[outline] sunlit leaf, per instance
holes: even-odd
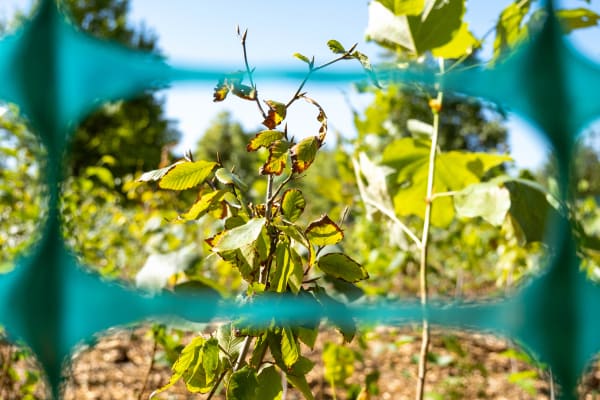
[[[410,138],[403,138],[393,142],[386,147],[383,156],[383,163],[397,170],[397,180],[398,187],[394,196],[394,206],[396,213],[400,216],[416,215],[423,218],[425,211],[425,201],[429,162],[430,141]],[[451,151],[438,154],[436,158],[436,166],[434,178],[434,193],[459,191],[472,184],[479,183],[482,176],[490,169],[512,159],[508,155]],[[432,224],[439,227],[446,227],[451,223],[454,217],[454,208],[450,196],[435,198],[432,211]]]
[[[311,62],[309,58],[304,55],[300,53],[294,53],[293,56],[298,59],[308,64],[312,63]]]
[[[279,140],[272,143],[269,147],[269,156],[266,162],[260,169],[260,173],[264,175],[271,175],[269,174],[281,175],[286,165],[288,156],[289,145],[290,144],[286,141]]]
[[[255,151],[262,147],[266,147],[267,148],[273,143],[284,138],[284,132],[276,130],[264,130],[255,135],[250,141],[247,146],[247,151]]]
[[[407,119],[407,128],[413,137],[417,139],[428,139],[432,136],[434,129],[432,125],[421,121],[416,119]]]
[[[280,240],[277,245],[275,253],[275,264],[271,273],[270,280],[271,278],[271,288],[275,289],[276,292],[281,293],[285,292],[287,289],[288,281],[293,271],[293,265],[290,253],[289,243]]]
[[[265,102],[269,108],[267,116],[263,122],[263,125],[270,129],[273,129],[279,125],[284,120],[286,116],[287,108],[285,104],[271,100],[266,100]]]
[[[267,221],[263,218],[255,218],[250,220],[245,224],[229,230],[226,230],[220,237],[217,243],[214,245],[212,250],[216,252],[226,251],[239,249],[256,241],[261,232],[261,231]]]
[[[496,26],[496,34],[494,42],[494,58],[497,59],[504,52],[515,46],[526,34],[526,30],[521,26],[524,18],[528,14],[530,6],[530,0],[523,1],[515,1],[506,7],[501,13]]]
[[[328,47],[331,51],[336,54],[342,54],[346,52],[345,48],[343,47],[339,41],[332,39],[327,42]]]
[[[299,351],[298,345],[292,331],[290,327],[283,327],[281,335],[281,348],[283,361],[285,365],[289,368],[295,364],[298,359],[300,350]]]
[[[458,216],[471,218],[476,217],[480,217],[492,224],[496,226],[501,226],[511,205],[510,192],[500,184],[496,182],[485,182],[487,183],[474,184],[467,187],[454,196],[454,206]]]
[[[456,32],[461,27],[464,10],[464,0],[425,0],[422,14],[412,15],[396,12],[394,3],[394,9],[389,9],[390,1],[379,2],[373,0],[369,5],[369,20],[366,34],[368,39],[373,40],[392,48],[399,47],[415,55],[420,55],[428,51],[442,46],[450,42]],[[407,10],[400,7],[401,12]]]
[[[344,238],[343,230],[325,214],[321,218],[310,223],[305,232],[306,236],[313,245],[320,246],[333,245],[340,242]]]
[[[456,59],[472,53],[475,48],[479,47],[479,42],[469,30],[468,23],[464,22],[461,26],[459,30],[455,33],[451,41],[442,46],[436,48],[432,50],[433,56],[449,59]]]
[[[325,273],[334,277],[342,279],[348,282],[355,282],[369,278],[369,275],[364,267],[343,253],[329,253],[320,257],[317,262],[318,267]]]
[[[179,164],[186,162],[184,161],[179,161],[175,163],[166,167],[146,172],[141,175],[137,180],[139,182],[159,181],[164,175],[174,167]]]
[[[248,366],[246,366],[233,373],[230,377],[226,392],[227,400],[261,400],[257,398],[258,382],[256,371]]]
[[[216,167],[218,163],[200,160],[202,161],[190,162],[185,162],[179,163],[174,166],[159,180],[159,187],[164,189],[179,190],[185,190],[196,186],[204,182],[210,175]]]
[[[227,192],[224,190],[218,190],[203,194],[192,206],[188,211],[180,216],[181,219],[188,220],[194,220],[199,218],[205,214],[213,207],[221,201],[223,196]]]
[[[318,137],[314,136],[315,137],[309,137],[302,140],[291,148],[290,155],[291,153],[292,166],[292,170],[297,173],[301,173],[307,170],[313,162],[322,143]]]
[[[567,9],[557,10],[556,14],[564,29],[567,34],[574,30],[597,26],[600,19],[600,15],[589,9],[583,8],[577,8],[573,9]]]
[[[300,216],[305,209],[306,203],[301,191],[298,189],[289,189],[284,192],[282,197],[281,204],[281,211],[285,219],[290,222],[295,222]]]

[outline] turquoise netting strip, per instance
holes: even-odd
[[[0,40],[0,100],[17,103],[47,148],[48,160],[46,175],[49,192],[49,210],[41,239],[29,254],[20,258],[14,272],[0,276],[0,321],[13,338],[21,338],[31,347],[44,367],[57,399],[62,364],[74,345],[109,327],[162,316],[178,316],[199,321],[248,315],[258,320],[267,320],[275,314],[282,320],[320,320],[328,315],[382,323],[399,324],[422,319],[422,311],[418,304],[401,302],[349,307],[342,312],[334,308],[317,308],[290,296],[241,306],[232,303],[167,294],[150,297],[123,286],[107,283],[80,267],[63,242],[58,212],[59,184],[62,180],[61,160],[72,129],[90,111],[105,101],[130,97],[146,89],[180,81],[216,82],[224,71],[177,68],[154,56],[133,51],[95,39],[75,29],[57,9],[52,0],[42,2],[35,17],[16,33]],[[550,366],[564,389],[563,398],[574,398],[573,390],[584,367],[600,349],[600,319],[595,317],[595,307],[600,305],[600,288],[587,281],[579,268],[568,223],[559,219],[552,222],[551,241],[556,244],[556,256],[546,272],[510,299],[488,303],[431,305],[427,311],[429,320],[434,324],[495,332],[520,341]],[[508,107],[538,124],[553,145],[560,169],[561,187],[565,188],[576,134],[584,125],[600,115],[600,73],[599,66],[578,54],[564,43],[555,20],[550,18],[539,35],[505,62],[493,68],[447,74],[441,83],[444,89],[486,98]],[[381,79],[432,83],[435,77],[408,71],[394,71]],[[364,79],[364,75],[321,73],[313,78],[328,83],[349,83]],[[299,70],[272,70],[265,73],[271,80],[302,79],[304,72]]]

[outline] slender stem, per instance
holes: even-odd
[[[309,70],[307,74],[303,80],[295,93],[286,105],[286,109],[297,100],[300,96],[301,92],[305,85],[308,80],[313,73],[325,68],[335,63],[348,58],[351,57],[351,52],[356,46],[352,46],[351,50],[346,52],[340,56],[328,62],[316,67],[309,65]]]
[[[447,192],[433,193],[431,196],[431,200],[433,201],[439,198],[444,197],[449,197],[456,196],[458,193],[458,191],[449,191]]]
[[[246,71],[252,88],[256,91],[256,86],[253,77],[253,73],[250,68],[247,55],[246,41],[247,33],[247,29],[241,37],[241,42],[243,51],[243,55]],[[256,95],[254,99],[264,119],[266,119],[267,115],[261,105],[258,95]]]
[[[207,400],[210,400],[216,394],[219,387],[227,372],[226,370],[222,372],[217,381],[213,386],[208,396],[207,395]]]
[[[430,329],[427,314],[428,295],[427,266],[428,247],[433,201],[433,191],[435,171],[437,146],[439,131],[439,110],[432,108],[433,114],[433,132],[431,144],[428,172],[428,179],[426,193],[426,202],[425,213],[421,243],[420,268],[419,273],[420,279],[420,300],[423,312],[422,329],[422,337],[419,361],[416,400],[422,400],[424,395],[425,380],[427,369],[427,357],[430,341]],[[439,90],[436,100],[438,105],[442,105],[443,93]],[[443,63],[441,67],[443,71]]]
[[[270,221],[272,216],[271,211],[272,206],[273,176],[268,174],[267,183],[267,188],[265,208],[265,217],[268,224]],[[252,336],[246,336],[243,343],[238,357],[233,367],[233,371],[237,371],[245,360],[252,341]],[[259,283],[266,284],[268,280],[269,267],[273,257],[270,255],[266,263],[260,267],[259,278]]]

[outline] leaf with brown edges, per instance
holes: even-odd
[[[267,116],[263,122],[263,125],[270,129],[273,129],[279,125],[286,118],[287,108],[285,104],[276,101],[270,100],[266,100],[265,102],[269,108]]]
[[[307,170],[313,162],[316,156],[317,152],[321,146],[322,142],[319,137],[315,136],[304,139],[292,147],[291,150],[292,170],[296,173],[301,173]]]
[[[281,175],[286,165],[289,146],[289,143],[286,141],[279,140],[272,143],[269,147],[269,156],[265,164],[261,167],[259,172],[263,175],[269,175],[273,174],[277,175]]]

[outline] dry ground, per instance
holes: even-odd
[[[428,400],[447,399],[550,399],[550,381],[548,374],[510,356],[510,347],[508,342],[489,335],[455,332],[434,331],[431,349],[432,359],[427,377]],[[153,339],[147,332],[147,328],[141,327],[134,330],[113,331],[102,337],[94,347],[80,349],[75,356],[71,372],[67,380],[65,395],[66,400],[122,400],[147,399],[150,393],[168,381],[171,368],[162,360],[160,346],[155,348]],[[415,360],[420,347],[418,330],[414,328],[393,329],[381,327],[369,332],[362,348],[356,339],[350,346],[363,356],[354,363],[355,371],[348,383],[364,384],[366,374],[379,370],[378,388],[379,394],[370,399],[413,399],[417,367]],[[333,399],[331,386],[323,377],[324,366],[320,358],[325,342],[341,343],[341,335],[333,330],[325,330],[320,335],[314,350],[309,352],[309,356],[316,364],[308,378],[316,399]],[[600,389],[600,373],[597,369],[587,374],[584,380],[582,399],[595,400]],[[182,383],[157,397],[166,400],[201,399],[207,396],[189,394]],[[290,387],[286,395],[287,400],[301,399],[300,394]],[[5,392],[0,391],[0,400],[19,399],[17,394]],[[336,388],[337,399],[348,399],[347,392],[344,388]],[[224,394],[215,398],[224,399]]]

